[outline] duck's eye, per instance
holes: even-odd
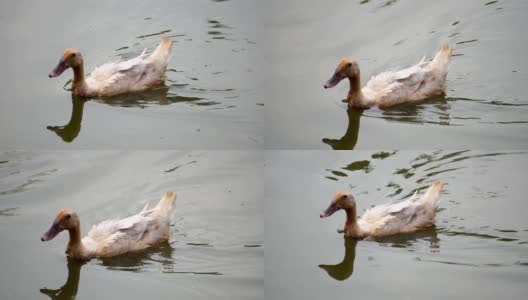
[[[76,53],[72,53],[71,57],[75,57],[76,55]]]
[[[68,213],[66,216],[66,219],[70,219],[71,217],[70,213],[69,215]]]
[[[347,65],[348,67],[352,66],[352,62],[348,62]]]
[[[343,195],[343,199],[347,199],[347,195]]]

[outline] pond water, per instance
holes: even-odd
[[[51,149],[91,148],[120,149],[126,147],[147,148],[208,149],[252,149],[261,147],[263,143],[262,123],[263,119],[263,104],[256,91],[258,69],[255,64],[257,53],[255,1],[186,1],[182,0],[126,1],[109,0],[102,3],[62,1],[48,3],[32,0],[0,3],[0,37],[3,41],[0,54],[4,59],[0,93],[0,144],[11,149],[26,149],[36,147]],[[70,92],[63,88],[73,76],[69,69],[60,77],[51,79],[46,75],[56,65],[65,48],[78,48],[84,56],[86,73],[103,63],[131,58],[140,54],[145,48],[151,52],[164,37],[168,37],[174,42],[165,85],[147,92],[104,99],[94,99],[86,102],[72,97]]]
[[[316,299],[338,298],[444,299],[462,295],[470,299],[524,298],[528,275],[528,225],[524,189],[528,159],[528,148],[528,100],[526,96],[528,76],[528,37],[524,32],[528,11],[528,1],[289,0],[176,0],[83,2],[22,0],[0,2],[0,56],[4,58],[0,82],[0,299],[127,299],[164,298],[199,299]],[[39,240],[60,208],[73,208],[79,213],[84,235],[91,225],[110,218],[126,217],[139,211],[147,201],[154,203],[169,189],[179,194],[169,242],[148,251],[81,263],[67,259],[64,253],[68,237],[64,233],[46,244]],[[323,86],[343,56],[358,60],[364,85],[372,75],[416,64],[424,55],[429,59],[445,42],[454,49],[444,95],[416,104],[364,110],[350,109],[344,101],[349,87],[346,82],[326,91]],[[404,200],[417,189],[426,189],[436,178],[445,184],[435,228],[375,241],[354,241],[335,232],[344,222],[343,212],[321,221],[319,215],[337,191],[351,190],[357,197],[360,214],[373,205]],[[47,78],[65,48],[78,48],[83,54],[87,73],[105,62],[125,60],[154,49],[165,36],[174,42],[165,84],[144,92],[88,100],[70,95],[71,70],[56,78]],[[429,150],[462,148],[468,151]]]
[[[266,251],[265,256],[265,295],[267,299],[451,299],[455,298],[474,299],[521,299],[525,298],[528,273],[528,222],[526,218],[526,170],[528,166],[528,152],[440,151],[356,151],[352,153],[321,151],[294,152],[290,151],[273,151],[266,157],[265,226]],[[343,226],[345,219],[343,211],[325,219],[320,219],[319,215],[329,204],[337,191],[351,191],[355,196],[359,215],[372,205],[401,201],[418,189],[426,188],[435,180],[440,180],[444,185],[435,227],[414,233],[394,236],[377,241],[357,241],[346,239],[335,231]]]
[[[0,240],[0,299],[145,299],[152,298],[211,299],[263,299],[263,233],[262,176],[262,154],[257,152],[220,151],[181,152],[153,151],[131,152],[83,151],[59,152],[9,152],[0,154]],[[170,232],[170,240],[158,248],[135,254],[128,254],[105,260],[94,259],[84,264],[68,260],[64,253],[69,236],[63,232],[50,242],[41,242],[40,237],[49,227],[58,211],[63,208],[75,208],[80,218],[82,235],[86,233],[92,225],[104,220],[129,216],[141,210],[147,201],[153,206],[167,190],[177,192],[177,205]]]
[[[528,105],[526,82],[528,78],[528,38],[524,31],[528,10],[528,1],[458,1],[338,0],[333,2],[296,0],[287,1],[271,0],[260,4],[264,20],[259,39],[265,52],[266,78],[262,88],[266,100],[266,149],[457,149],[461,147],[473,149],[489,148],[515,149],[528,147]],[[415,105],[405,105],[382,110],[377,108],[363,111],[349,110],[343,101],[349,89],[347,81],[332,89],[324,90],[323,85],[333,73],[339,59],[350,56],[358,61],[364,85],[372,75],[415,64],[424,56],[431,58],[444,42],[454,47],[454,55],[447,78],[446,95]]]

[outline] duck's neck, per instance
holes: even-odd
[[[360,78],[360,74],[358,73],[357,75],[351,76],[348,77],[350,83],[350,87],[347,98],[347,101],[351,106],[356,107],[367,107],[367,106],[364,102],[364,97],[361,90]]]
[[[357,223],[357,215],[355,205],[354,207],[350,207],[345,209],[346,215],[346,221],[344,231],[345,235],[351,237],[362,237],[361,231]]]
[[[82,62],[80,62],[82,63],[73,67],[74,76],[72,88],[72,91],[74,95],[78,95],[83,96],[85,93],[86,89],[86,85],[84,75],[84,66]]]
[[[357,219],[356,221],[357,215],[355,207],[350,207],[345,209],[346,215],[346,220],[345,227],[355,226],[357,223]]]
[[[69,231],[69,241],[67,247],[66,254],[74,258],[76,258],[80,259],[84,258],[85,254],[84,248],[81,239],[80,226],[67,230]]]

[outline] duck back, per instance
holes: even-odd
[[[117,63],[108,63],[94,69],[86,80],[87,90],[85,96],[111,96],[124,93],[142,91],[160,84],[165,80],[165,71],[171,56],[172,42],[169,38],[164,38],[155,50],[151,54],[144,51],[138,56],[129,60]]]
[[[150,209],[146,206],[138,214],[119,220],[108,220],[96,225],[92,227],[88,234],[82,241],[91,256],[104,257],[108,257],[117,255],[132,251],[142,250],[169,239],[169,224],[175,209],[176,194],[172,192],[167,192],[155,207]]]
[[[408,68],[397,71],[390,71],[384,72],[372,77],[362,90],[366,102],[368,106],[379,105],[377,106],[386,107],[411,102],[419,101],[433,96],[442,94],[444,92],[446,76],[451,58],[452,50],[448,45],[444,45],[436,54],[433,59],[426,62],[424,58],[417,64]]]
[[[404,233],[411,232],[433,225],[435,221],[436,210],[439,204],[442,185],[439,181],[435,181],[422,196],[416,193],[407,200],[394,204],[377,206],[368,210],[357,223],[366,231],[370,233],[369,235],[375,237],[387,236],[399,233]]]

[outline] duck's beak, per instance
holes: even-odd
[[[324,87],[325,89],[334,87],[335,86],[344,78],[340,73],[336,71],[333,75],[324,85]]]
[[[332,203],[327,209],[320,214],[320,218],[323,218],[331,216],[334,213],[340,209],[334,204],[336,203]]]
[[[48,74],[49,78],[53,78],[58,76],[62,74],[67,68],[64,63],[64,62],[61,61],[52,71]]]
[[[44,233],[41,238],[41,241],[48,241],[52,239],[59,233],[62,231],[59,227],[57,223],[54,222],[47,232]]]

